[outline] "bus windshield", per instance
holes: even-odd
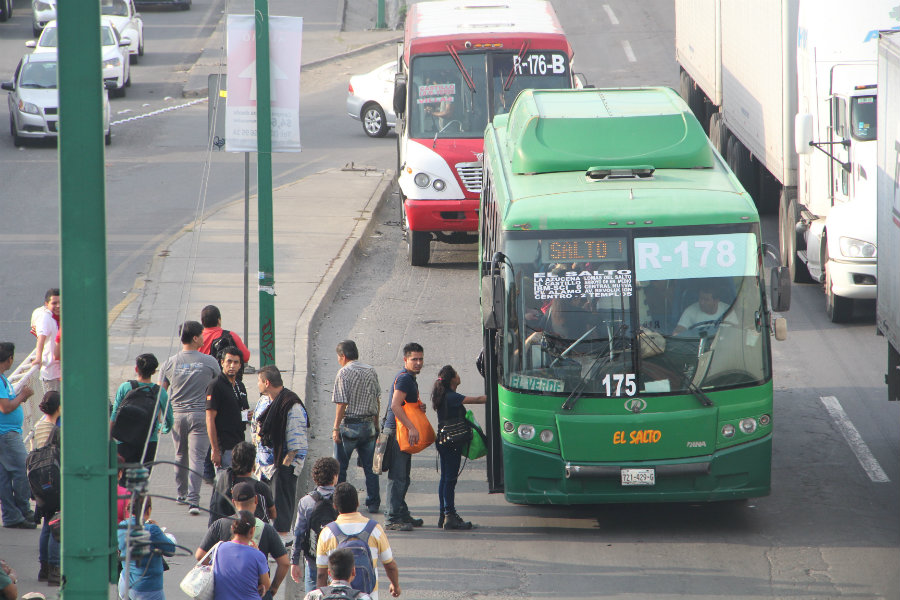
[[[449,54],[424,55],[413,58],[411,70],[410,138],[430,138],[439,133],[445,138],[482,138],[488,121],[496,114],[506,114],[519,91],[526,88],[562,89],[571,87],[571,76],[566,53],[553,51],[535,51],[521,55],[511,52],[485,52],[462,53],[458,56],[469,77],[469,82]]]
[[[586,236],[584,232],[556,232],[541,237],[509,238],[505,244],[506,323],[502,335],[501,382],[505,387],[525,392],[565,395],[575,391],[584,396],[614,396],[687,393],[758,384],[769,379],[768,348],[757,263],[758,235],[744,226],[694,234],[681,230],[653,230],[658,235],[632,236],[622,232]]]

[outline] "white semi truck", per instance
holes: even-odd
[[[900,400],[900,33],[882,35],[879,45],[878,64],[878,89],[879,93],[878,120],[880,131],[877,144],[877,228],[881,251],[878,257],[877,271],[878,279],[878,291],[876,305],[876,325],[888,342],[887,372],[888,400]]]
[[[817,281],[825,284],[826,312],[833,322],[849,320],[855,299],[875,299],[876,292],[875,162],[876,126],[876,64],[879,30],[900,29],[900,13],[894,0],[865,0],[851,7],[840,0],[676,0],[676,58],[681,66],[681,94],[707,129],[711,140],[755,200],[761,212],[778,212],[781,258],[795,282]]]

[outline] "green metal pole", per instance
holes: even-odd
[[[115,473],[110,471],[108,409],[107,311],[103,99],[99,24],[100,20],[99,2],[63,2],[58,5],[59,165],[62,316],[62,394],[63,418],[62,455],[62,596],[68,600],[107,598],[109,594],[112,518],[105,509]]]
[[[387,28],[385,20],[385,0],[377,0],[377,13],[375,29],[385,29]]]
[[[257,153],[258,219],[260,362],[261,366],[275,364],[274,260],[273,235],[273,200],[272,181],[271,108],[268,0],[255,0],[257,105]]]

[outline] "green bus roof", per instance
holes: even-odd
[[[519,95],[509,114],[496,117],[485,135],[485,162],[491,161],[494,178],[503,177],[505,184],[496,186],[503,229],[578,229],[759,222],[753,201],[715,151],[686,104],[669,87],[604,90],[525,90]],[[620,177],[593,177],[591,173],[605,170]]]

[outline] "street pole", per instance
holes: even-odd
[[[256,64],[257,96],[257,153],[258,219],[260,360],[260,366],[275,364],[274,263],[273,230],[272,152],[271,135],[272,130],[270,77],[268,0],[255,0]]]
[[[385,29],[387,28],[385,20],[385,0],[377,0],[377,12],[375,28],[378,29]]]
[[[103,98],[100,44],[100,8],[98,2],[61,2],[58,7],[59,184],[62,318],[65,330],[62,336],[62,402],[65,426],[62,431],[62,514],[62,598],[91,600],[108,597],[114,532],[109,510],[115,472],[110,469],[108,398],[107,310]]]

